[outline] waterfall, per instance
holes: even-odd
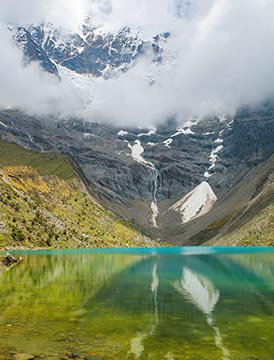
[[[158,185],[159,181],[160,173],[154,166],[154,181],[153,196],[151,204],[151,221],[154,227],[158,227],[157,220],[158,214],[159,216],[158,202],[157,197],[158,189]]]
[[[153,226],[157,228],[158,227],[157,222],[157,218],[159,214],[157,195],[158,191],[158,185],[159,181],[158,180],[160,176],[160,172],[156,169],[155,165],[149,161],[143,158],[142,154],[144,153],[144,149],[141,144],[140,140],[136,140],[134,145],[129,144],[128,142],[128,146],[131,150],[131,157],[137,162],[151,169],[153,173],[153,189],[151,207],[151,212],[150,219]]]

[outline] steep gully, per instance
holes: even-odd
[[[141,144],[140,140],[136,140],[134,145],[131,145],[129,142],[128,145],[131,150],[131,156],[134,160],[143,165],[146,166],[152,170],[153,185],[153,189],[151,205],[151,213],[150,220],[153,226],[157,228],[158,227],[157,222],[157,220],[159,213],[157,196],[158,190],[158,186],[160,177],[160,173],[156,168],[154,164],[149,161],[145,160],[142,156],[143,152],[144,154],[144,149]]]

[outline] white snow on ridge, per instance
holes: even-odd
[[[216,133],[214,132],[206,132],[202,134],[202,135],[206,136],[211,135]]]
[[[148,136],[150,136],[156,134],[156,129],[152,129],[150,130],[146,133],[141,133],[137,135],[137,137]]]
[[[1,121],[0,120],[0,125],[1,125],[7,128],[7,125],[5,124]]]
[[[181,214],[182,222],[183,224],[188,222],[208,213],[212,209],[214,205],[217,200],[216,196],[209,184],[205,181],[204,181],[170,208],[171,209]]]
[[[190,129],[192,128],[186,128],[188,129],[182,128],[177,128],[177,132],[175,134],[171,135],[171,137],[163,142],[163,145],[164,143],[166,147],[171,148],[170,144],[171,145],[173,141],[173,138],[177,136],[182,134],[186,135],[190,135],[193,134],[194,136],[194,132]]]
[[[190,129],[192,128],[178,128],[176,133],[172,135],[171,134],[171,138],[175,137],[181,134],[187,135],[194,134],[194,132]]]
[[[166,147],[171,148],[170,144],[171,145],[173,141],[174,140],[170,138],[166,140],[162,143],[164,143]]]
[[[218,156],[217,154],[223,149],[223,145],[220,145],[212,151],[210,157],[210,161],[211,165],[208,170],[212,170],[216,165],[217,159],[218,161]]]
[[[121,130],[116,134],[119,136],[123,136],[128,135],[128,132],[123,130]]]
[[[213,174],[209,172],[215,167],[217,162],[219,158],[217,154],[223,149],[223,145],[218,145],[217,148],[213,149],[210,155],[210,157],[209,161],[211,165],[209,166],[208,170],[204,173],[204,177],[207,179],[213,175]],[[217,144],[222,144],[224,140],[221,138],[219,138],[214,141]]]
[[[193,116],[191,117],[190,117],[188,121],[187,121],[182,125],[176,129],[177,131],[168,139],[163,142],[164,143],[166,147],[171,148],[170,146],[173,140],[173,138],[182,134],[185,135],[195,135],[195,134],[191,129],[192,126],[196,125],[199,121],[199,119],[193,117]]]

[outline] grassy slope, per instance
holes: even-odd
[[[8,246],[20,247],[22,246],[31,248],[40,247],[66,248],[71,247],[132,247],[155,246],[156,244],[148,238],[142,235],[128,224],[110,212],[101,207],[87,192],[75,173],[68,158],[49,153],[40,154],[0,141],[0,248]]]
[[[269,205],[262,209],[260,209],[256,203],[252,204],[248,210],[253,212],[253,216],[246,221],[241,227],[235,230],[218,241],[212,240],[206,244],[209,245],[218,245],[225,246],[223,245],[244,246],[274,246],[274,199]],[[268,195],[273,197],[274,191]]]
[[[14,144],[6,143],[0,139],[0,167],[7,166],[15,166],[19,165],[32,167],[36,169],[40,175],[55,175],[64,180],[75,178],[75,174],[71,165],[70,159],[50,152],[44,153],[39,153],[29,150],[25,149]]]
[[[264,181],[258,184],[256,193],[245,208],[240,212],[231,213],[227,217],[213,223],[211,227],[221,228],[222,226],[230,223],[233,219],[236,226],[232,227],[233,222],[229,225],[233,230],[226,234],[214,238],[205,244],[208,245],[219,245],[248,246],[274,246],[274,157],[272,157],[266,162],[264,167],[266,171]]]

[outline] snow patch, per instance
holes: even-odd
[[[157,143],[156,143],[151,142],[147,143],[147,145],[152,147],[157,145]]]
[[[171,148],[170,144],[171,145],[173,141],[174,140],[170,138],[166,140],[162,143],[164,143],[166,147]]]
[[[191,129],[192,126],[197,125],[197,124],[199,121],[200,120],[196,118],[192,116],[191,116],[188,121],[187,121],[182,125],[176,129],[177,131],[172,136],[171,134],[171,139],[165,140],[167,141],[163,143],[165,143],[169,141],[173,138],[182,134],[185,135],[193,135],[195,134]],[[166,143],[168,144],[165,146],[169,147],[170,143]]]
[[[177,128],[177,132],[175,134],[171,135],[171,138],[175,137],[181,134],[188,135],[192,135],[190,134],[194,135],[195,133],[190,129],[192,128]]]
[[[150,136],[156,134],[156,129],[152,129],[150,130],[146,133],[141,133],[137,135],[137,137],[148,136]]]
[[[210,174],[207,170],[204,174],[204,177],[208,179],[209,178],[214,174]]]
[[[128,132],[123,130],[121,130],[116,134],[119,136],[123,136],[128,135]]]
[[[1,125],[7,128],[8,126],[4,123],[1,121],[0,120],[0,125]]]
[[[92,133],[85,132],[87,133],[83,133],[83,136],[86,138],[90,137],[94,137],[95,135]]]
[[[202,134],[202,135],[206,136],[215,134],[215,132],[206,132]]]
[[[144,152],[144,149],[141,144],[140,140],[136,140],[134,145],[133,146],[129,143],[128,142],[128,146],[131,150],[131,157],[137,162],[149,167],[153,169],[155,169],[155,168],[154,164],[146,160],[141,156]]]
[[[193,190],[185,196],[169,209],[179,212],[181,214],[182,222],[183,224],[188,222],[208,213],[212,209],[214,205],[217,200],[216,196],[209,184],[205,181],[198,186]]]
[[[216,165],[217,159],[218,161],[218,156],[217,154],[223,149],[223,145],[220,145],[212,151],[210,156],[210,160],[209,160],[211,164],[211,165],[208,170],[212,170]]]

